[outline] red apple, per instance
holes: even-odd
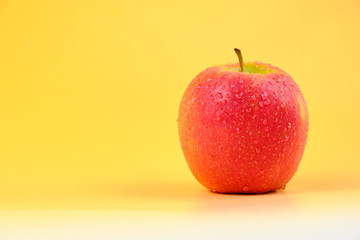
[[[240,51],[236,49],[239,57],[240,63],[209,67],[197,75],[188,86],[184,94],[180,105],[178,119],[178,126],[181,146],[186,160],[192,173],[199,182],[211,191],[222,193],[261,193],[284,189],[297,170],[303,154],[307,139],[308,125],[308,113],[305,100],[298,86],[290,76],[282,70],[269,64],[254,62],[243,63]]]

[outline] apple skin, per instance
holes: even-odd
[[[178,127],[181,146],[186,160],[193,175],[201,184],[213,192],[224,193],[262,193],[284,189],[297,170],[303,154],[307,139],[308,127],[308,113],[305,100],[298,86],[290,76],[282,70],[269,64],[257,62],[245,63],[245,72],[240,72],[238,63],[207,68],[196,76],[188,86],[180,104],[178,119]]]

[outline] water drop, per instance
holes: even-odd
[[[262,99],[265,100],[267,99],[267,93],[264,91],[261,95]]]
[[[289,121],[288,126],[289,130],[292,126],[292,125]]]
[[[238,102],[234,101],[233,104],[234,106],[238,105]]]
[[[233,83],[231,83],[230,87],[233,88],[235,88],[236,85]]]
[[[250,189],[246,186],[244,186],[243,189],[244,192],[246,192]]]
[[[236,133],[239,134],[241,133],[240,128],[236,128]]]
[[[243,96],[243,92],[239,93],[237,93],[235,94],[235,98],[239,99]]]
[[[285,103],[281,103],[281,107],[284,108],[285,107]]]
[[[255,101],[256,100],[256,96],[255,95],[251,95],[251,98]]]
[[[267,127],[266,126],[265,131],[269,131],[269,127]]]
[[[264,175],[265,171],[264,170],[260,170],[260,174],[263,175]]]
[[[245,109],[246,112],[249,113],[252,111],[251,108],[249,108]]]
[[[270,100],[268,99],[267,98],[264,102],[265,105],[269,105],[270,104]]]
[[[250,117],[254,120],[256,117],[256,115],[252,115],[254,116]]]
[[[230,95],[228,94],[226,94],[226,98],[230,98]]]
[[[247,133],[251,136],[252,135],[252,131],[250,131]]]
[[[219,102],[222,104],[226,104],[227,101],[224,99],[223,99]]]
[[[201,87],[201,85],[197,85],[197,88],[200,89]]]
[[[261,122],[265,125],[267,124],[267,119],[265,119]]]
[[[239,82],[242,83],[244,82],[243,79],[240,79]]]
[[[287,150],[287,147],[285,145],[282,150],[285,151]]]
[[[226,121],[224,120],[223,119],[223,124],[226,125]]]
[[[284,141],[287,142],[289,141],[289,136],[285,136]]]
[[[258,103],[260,107],[263,107],[263,102],[262,101],[258,101],[260,102]]]
[[[215,95],[219,98],[223,98],[222,92],[221,94],[220,92]]]
[[[278,99],[278,94],[275,92],[273,92],[273,97],[276,99]]]
[[[258,148],[256,148],[256,153],[260,153],[260,149]]]

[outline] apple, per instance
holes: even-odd
[[[191,172],[198,181],[212,192],[225,193],[262,193],[284,189],[296,172],[302,157],[307,140],[308,126],[308,112],[306,102],[300,89],[293,79],[284,71],[277,67],[259,62],[243,62],[240,50],[235,49],[239,59],[239,63],[209,67],[197,75],[187,87],[180,104],[178,118],[178,128],[181,147]]]

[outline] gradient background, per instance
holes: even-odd
[[[308,223],[310,218],[321,223],[323,218],[335,220],[324,225],[324,229],[338,229],[330,226],[353,226],[349,223],[360,224],[360,93],[359,57],[360,53],[360,4],[359,0],[333,1],[165,1],[157,0],[87,1],[83,0],[45,1],[0,0],[0,234],[5,239],[21,238],[21,234],[39,239],[45,234],[41,224],[51,224],[49,234],[60,230],[59,226],[73,218],[66,240],[75,235],[80,240],[88,226],[98,226],[100,236],[108,220],[116,230],[119,225],[130,229],[148,226],[148,217],[154,225],[176,222],[190,231],[200,233],[201,227],[192,229],[190,225],[197,222],[210,221],[220,229],[238,222],[250,227],[273,216],[273,211],[277,211],[277,221],[281,224],[295,218],[300,219],[293,227]],[[211,194],[198,184],[189,171],[179,145],[176,122],[178,107],[185,88],[194,76],[208,66],[237,62],[233,47],[241,48],[246,61],[260,61],[273,64],[288,72],[300,86],[308,104],[310,122],[308,142],[299,170],[284,192],[261,195],[221,195]],[[123,232],[107,230],[108,238]],[[360,237],[360,232],[350,227],[349,231]],[[89,216],[101,222],[88,223]],[[222,215],[222,225],[214,220]],[[244,221],[251,216],[255,221]],[[123,219],[136,219],[129,223]]]

